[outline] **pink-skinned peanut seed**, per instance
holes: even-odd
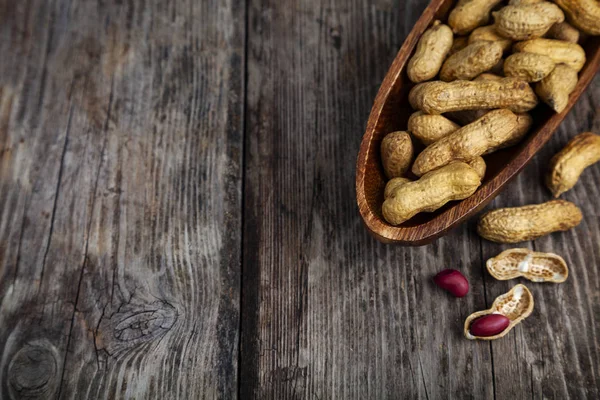
[[[476,319],[471,323],[469,330],[470,334],[474,336],[485,337],[493,336],[498,334],[502,332],[509,326],[510,322],[509,318],[503,315],[499,314],[488,314],[490,315],[483,316]]]
[[[452,269],[447,269],[440,272],[435,276],[433,280],[436,285],[446,290],[456,297],[463,297],[468,293],[469,289],[469,284],[467,280],[459,271]]]

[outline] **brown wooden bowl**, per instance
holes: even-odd
[[[380,158],[380,142],[387,133],[407,130],[407,121],[413,111],[408,101],[408,93],[414,85],[408,78],[404,68],[413,52],[419,39],[425,30],[437,19],[445,21],[455,2],[451,0],[432,0],[404,42],[382,83],[373,105],[357,159],[356,183],[357,201],[360,213],[367,228],[374,237],[383,242],[410,245],[423,245],[431,242],[476,213],[489,203],[511,179],[515,177],[547,141],[578,99],[593,78],[600,65],[600,37],[589,37],[582,45],[586,52],[587,61],[579,76],[579,82],[570,97],[568,105],[562,113],[558,114],[545,105],[540,105],[530,112],[534,119],[532,130],[521,144],[486,156],[487,171],[481,186],[473,196],[459,202],[451,202],[433,213],[421,213],[399,226],[392,226],[384,220],[381,211],[386,180]]]

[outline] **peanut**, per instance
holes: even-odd
[[[488,240],[501,243],[516,243],[531,240],[558,231],[565,231],[578,225],[582,219],[582,214],[579,208],[571,202],[560,200],[554,200],[545,203],[512,208],[497,209],[484,214],[479,221],[477,230],[480,236]]]
[[[459,79],[470,79],[475,77],[481,73],[487,71],[497,64],[502,57],[503,51],[502,46],[497,42],[479,41],[471,44],[451,56],[444,62],[440,72],[440,79],[444,81],[449,81]]]
[[[409,169],[414,154],[414,150],[410,135],[406,132],[400,131],[398,132],[393,132],[385,136],[381,144],[381,151],[382,161],[385,174],[389,179],[402,176]]]
[[[385,200],[382,207],[383,216],[391,225],[399,225],[420,212],[429,212],[437,210],[449,201],[463,199],[473,194],[481,184],[480,176],[471,167],[464,163],[454,163],[426,174],[417,181],[405,183],[396,188],[392,195]]]
[[[441,115],[430,115],[417,111],[411,115],[408,121],[408,129],[412,135],[422,142],[423,144],[428,145],[453,132],[460,128],[460,126]]]
[[[497,33],[493,24],[488,26],[480,27],[475,29],[470,35],[468,40],[469,44],[479,41],[489,41],[498,42],[501,46],[504,53],[508,52],[512,46],[512,40],[501,36]]]
[[[600,35],[600,2],[597,0],[553,0],[557,5],[564,10],[570,22],[577,28],[590,35]]]
[[[554,110],[558,113],[562,112],[567,107],[569,99],[569,95],[576,87],[578,80],[577,72],[568,66],[563,64],[561,64],[556,66],[552,72],[545,78],[536,84],[535,90],[540,99],[550,106]]]
[[[505,60],[504,67],[504,72],[506,76],[510,76],[521,79],[528,82],[536,82],[541,80],[547,76],[553,71],[555,64],[551,58],[542,54],[528,53],[514,53]]]
[[[421,37],[418,43],[415,53],[409,62],[407,68],[407,73],[410,80],[416,83],[426,81],[435,77],[438,73],[443,62],[451,48],[453,41],[453,35],[451,29],[446,25],[440,23],[440,21],[435,21],[432,27],[427,30]]]
[[[447,291],[456,297],[464,297],[468,292],[469,288],[469,284],[467,280],[458,270],[451,269],[447,269],[438,273],[433,279],[435,284],[441,288]]]
[[[561,40],[572,43],[578,43],[580,35],[579,31],[567,22],[561,22],[553,25],[547,33],[546,36],[551,39]]]
[[[468,38],[467,36],[455,36],[454,39],[452,46],[449,53],[448,52],[448,56],[452,55],[466,47],[469,43]]]
[[[497,12],[492,13],[495,20],[494,26],[497,32],[502,36],[515,40],[524,40],[541,37],[549,30],[553,24],[563,22],[565,17],[561,9],[554,4],[545,1],[540,3],[519,5],[511,5],[504,7]]]
[[[469,33],[476,28],[489,22],[490,12],[495,6],[499,4],[503,0],[459,0],[458,4],[451,12],[448,19],[448,24],[452,27],[454,34],[463,35]]]
[[[518,121],[518,116],[506,109],[491,111],[478,120],[452,133],[427,147],[417,157],[411,170],[415,175],[420,176],[428,172],[441,167],[454,160],[467,161],[484,154],[492,148],[496,148],[512,138],[519,126]]]
[[[490,309],[473,313],[466,318],[464,326],[464,334],[466,338],[472,340],[476,339],[487,340],[491,340],[498,339],[506,335],[515,326],[530,315],[533,310],[534,304],[533,296],[526,286],[518,284],[508,292],[496,298]],[[508,326],[503,326],[505,321],[501,316],[506,317],[509,321]]]
[[[490,337],[495,336],[499,334],[505,330],[510,324],[510,319],[500,314],[490,314],[478,318],[473,321],[470,326],[469,329],[470,334],[475,337]]]
[[[554,156],[550,162],[550,170],[546,178],[546,184],[555,197],[559,196],[563,193],[571,189],[577,182],[580,176],[586,168],[592,165],[600,160],[600,136],[589,132],[585,132],[576,136],[558,153]]]
[[[461,80],[450,82],[444,82],[436,81],[423,83],[415,86],[409,93],[409,101],[412,107],[428,114],[439,114],[452,111],[506,108],[514,112],[525,112],[534,108],[537,104],[537,97],[529,85],[524,81],[513,78],[505,78],[498,81],[465,81]]]
[[[519,277],[523,277],[534,282],[549,282],[560,283],[565,281],[568,276],[568,268],[566,263],[562,257],[552,253],[535,252],[531,250],[523,248],[506,250],[495,257],[488,260],[486,264],[487,271],[496,279],[501,280],[507,280]]]
[[[581,46],[575,43],[570,43],[559,40],[539,38],[517,43],[513,46],[514,51],[540,54],[548,56],[557,64],[563,63],[569,66],[578,72],[583,68],[586,60],[585,52]]]
[[[391,197],[391,196],[398,187],[406,183],[410,182],[410,180],[406,178],[400,177],[396,177],[398,178],[393,178],[387,182],[384,192],[384,199]]]

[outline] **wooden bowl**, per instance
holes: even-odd
[[[373,105],[360,148],[357,162],[356,183],[357,201],[360,213],[367,228],[374,237],[383,242],[410,245],[423,245],[431,242],[476,213],[489,203],[511,179],[515,177],[548,140],[593,78],[600,64],[600,37],[589,37],[582,45],[586,52],[587,61],[579,76],[579,81],[569,100],[569,104],[563,112],[558,114],[545,105],[541,104],[529,113],[535,118],[532,130],[521,144],[486,156],[487,171],[481,186],[473,196],[459,202],[450,202],[434,213],[421,213],[399,226],[392,226],[384,220],[381,211],[386,180],[380,158],[380,143],[387,133],[407,130],[407,121],[413,110],[408,101],[408,93],[414,85],[407,77],[405,67],[416,46],[418,40],[426,29],[437,19],[445,21],[455,2],[451,0],[433,0],[425,10],[404,42],[382,83]]]

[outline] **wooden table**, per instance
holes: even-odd
[[[581,206],[586,218],[576,229],[523,244],[527,248],[560,253],[571,267],[569,279],[562,285],[528,283],[536,302],[534,313],[505,338],[492,343],[467,341],[461,334],[465,316],[488,305],[516,282],[498,282],[485,272],[484,261],[507,247],[480,240],[470,222],[428,247],[408,248],[379,244],[365,233],[355,205],[354,168],[361,136],[378,86],[404,38],[426,5],[426,1],[359,0],[297,1],[270,0],[224,1],[166,0],[0,0],[0,399],[33,398],[90,399],[103,398],[380,399],[393,398],[579,399],[600,397],[600,165],[587,169],[578,185],[563,197]],[[540,180],[551,156],[575,134],[585,130],[600,132],[600,80],[598,76],[550,143],[491,206],[515,206],[551,198]],[[471,282],[471,293],[461,300],[451,298],[431,284],[432,274],[449,267],[461,269]]]

